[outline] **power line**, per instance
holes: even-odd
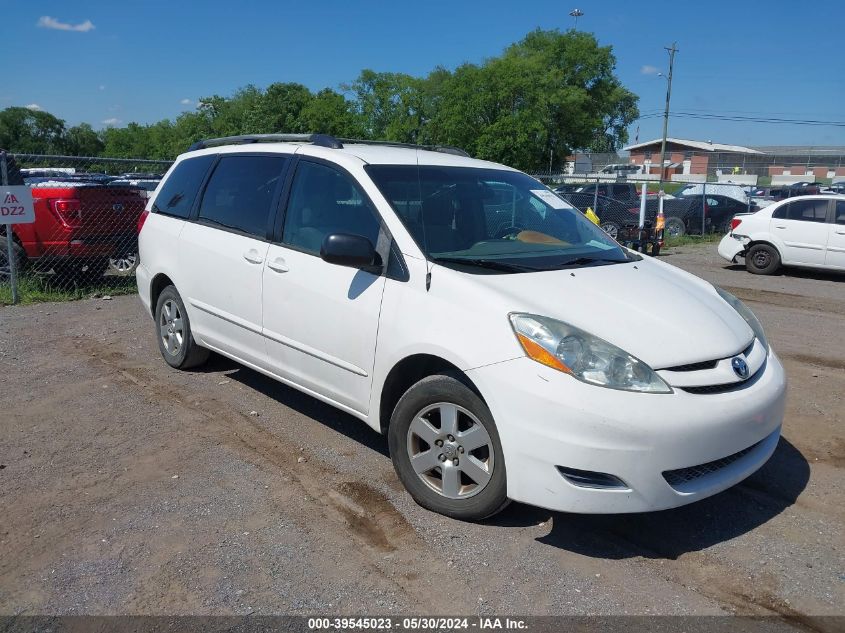
[[[769,117],[761,117],[730,115],[721,115],[679,111],[672,112],[672,117],[706,120],[712,120],[738,122],[750,122],[759,123],[822,126],[845,127],[845,121],[827,121],[807,119],[793,119]],[[663,113],[649,113],[639,117],[639,119],[647,119],[660,117]]]

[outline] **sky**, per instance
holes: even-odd
[[[817,0],[801,3],[773,0],[737,2],[678,0],[652,0],[482,1],[264,0],[132,0],[0,0],[0,34],[5,50],[0,82],[0,109],[14,105],[44,108],[72,125],[87,121],[97,128],[131,122],[150,123],[194,109],[198,98],[215,94],[227,96],[248,83],[263,87],[274,82],[300,82],[314,91],[352,81],[363,68],[423,75],[440,65],[451,69],[465,62],[480,63],[537,28],[566,30],[575,26],[569,11],[580,8],[577,29],[594,33],[602,45],[612,45],[621,82],[640,97],[641,119],[630,127],[630,142],[651,140],[661,135],[667,81],[658,74],[669,68],[666,47],[677,41],[671,110],[691,115],[794,119],[841,123],[837,126],[760,123],[684,117],[670,117],[669,136],[743,145],[845,145],[845,68],[841,55],[842,0]]]

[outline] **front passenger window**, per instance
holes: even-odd
[[[361,191],[350,177],[331,167],[301,160],[296,172],[285,217],[282,242],[310,253],[318,254],[325,236],[332,233],[346,233],[366,237],[376,247],[380,229],[378,217]]]

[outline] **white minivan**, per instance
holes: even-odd
[[[142,302],[152,316],[161,353],[170,366],[185,369],[201,364],[212,350],[337,407],[388,436],[392,460],[400,480],[421,506],[457,518],[479,521],[514,500],[554,510],[589,513],[627,513],[670,508],[710,496],[746,478],[765,463],[778,445],[787,385],[783,369],[753,313],[731,294],[679,269],[625,249],[535,179],[505,166],[473,159],[455,149],[341,140],[325,135],[263,135],[202,141],[178,158],[155,193],[139,223],[138,287]]]

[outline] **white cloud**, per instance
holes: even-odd
[[[36,26],[38,27],[56,30],[82,32],[88,32],[96,28],[91,21],[87,19],[83,22],[76,24],[62,22],[55,18],[48,16],[43,16],[38,19]]]
[[[42,110],[41,106],[36,103],[32,103],[25,106],[25,108],[26,108],[33,111],[38,111]]]
[[[107,126],[116,126],[122,123],[122,120],[121,120],[117,118],[109,118],[104,120],[103,119],[102,123]]]
[[[180,104],[185,105],[192,105],[193,103],[191,99],[185,98],[181,100],[180,99]]]
[[[652,75],[657,74],[661,71],[659,68],[649,65],[645,65],[641,67],[641,74],[648,75]]]

